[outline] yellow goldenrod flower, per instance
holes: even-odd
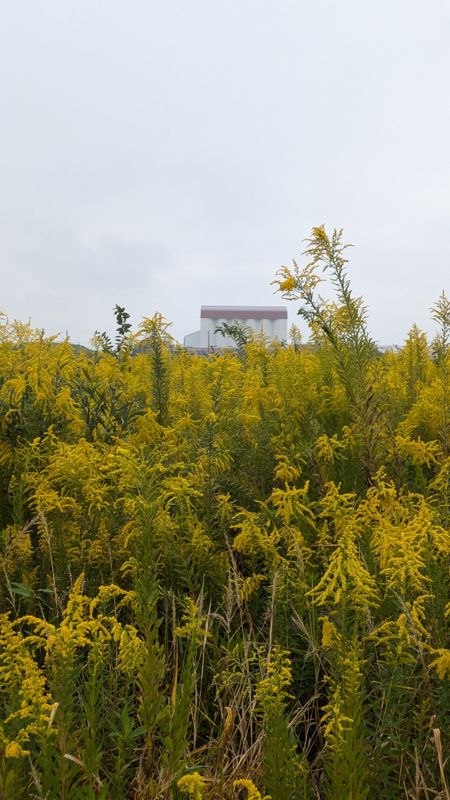
[[[271,796],[267,795],[263,797],[253,782],[249,779],[240,779],[233,782],[234,788],[243,788],[247,790],[247,800],[271,800]]]
[[[430,664],[430,668],[435,668],[439,678],[443,681],[447,674],[450,678],[450,650],[446,649],[440,649],[433,652],[438,653],[438,657]]]
[[[199,772],[196,771],[186,775],[177,781],[177,785],[181,792],[196,800],[202,800],[205,787],[205,783],[204,779]]]
[[[280,282],[279,287],[281,291],[288,292],[292,291],[296,286],[296,282],[294,277],[293,276],[289,276],[282,281]]]
[[[16,758],[25,757],[29,755],[29,751],[24,750],[17,741],[12,741],[7,744],[5,750],[5,758]]]
[[[332,621],[327,617],[323,618],[322,637],[322,647],[327,648],[331,647],[335,643],[337,635],[337,631],[336,627]]]

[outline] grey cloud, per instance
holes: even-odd
[[[301,252],[301,240],[315,223],[342,226],[355,245],[350,266],[355,289],[367,298],[374,335],[383,342],[401,341],[414,320],[431,331],[428,308],[448,282],[450,188],[450,108],[448,103],[450,6],[443,0],[435,0],[432,9],[417,0],[375,3],[289,0],[223,0],[213,3],[203,0],[66,0],[4,0],[0,32],[0,96],[3,102],[0,135],[0,262],[4,310],[52,330],[69,328],[74,337],[86,342],[94,328],[111,325],[111,307],[116,301],[129,306],[135,321],[159,308],[173,323],[177,337],[196,328],[201,303],[275,303],[270,283],[278,266]]]

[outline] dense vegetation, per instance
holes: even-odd
[[[176,346],[161,315],[145,320],[133,334],[125,309],[117,307],[116,341],[97,333],[92,350],[76,349],[4,318],[0,330],[1,607],[0,624],[0,798],[50,800],[175,798],[332,799],[450,798],[445,766],[450,727],[449,574],[450,526],[450,303],[443,293],[432,310],[437,332],[432,342],[414,325],[401,349],[381,355],[368,332],[364,304],[351,293],[341,233],[316,228],[308,241],[304,267],[281,268],[275,283],[283,298],[295,300],[311,328],[311,339],[304,347],[294,327],[289,346],[271,345],[240,330],[238,350],[198,357]],[[335,300],[324,302],[318,293],[319,277],[331,281]]]

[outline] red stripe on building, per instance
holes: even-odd
[[[270,307],[256,306],[245,307],[241,306],[202,306],[200,314],[201,318],[214,319],[232,319],[241,320],[264,319],[287,319],[287,308],[271,306]]]

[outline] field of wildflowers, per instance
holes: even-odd
[[[4,318],[0,327],[0,605],[0,799],[5,800],[138,800],[188,798],[211,800],[382,800],[450,798],[449,764],[450,716],[450,302],[443,293],[431,311],[436,333],[430,341],[415,325],[398,351],[380,354],[368,331],[364,303],[352,295],[341,231],[328,236],[324,227],[313,229],[303,260],[279,271],[274,285],[285,299],[293,300],[312,330],[305,346],[294,328],[287,347],[244,336],[237,350],[201,356],[188,353],[171,341],[169,326],[158,313],[133,333],[124,309],[117,308],[117,339],[97,333],[91,350],[78,349]],[[335,288],[334,301],[323,301],[318,291],[324,278]]]

